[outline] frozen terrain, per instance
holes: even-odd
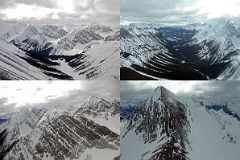
[[[215,97],[178,97],[163,87],[159,87],[154,90],[152,94],[136,107],[135,111],[126,118],[121,118],[121,160],[153,160],[157,159],[166,160],[199,160],[203,159],[208,160],[218,159],[219,160],[236,160],[240,155],[239,151],[240,145],[240,109],[239,111],[240,105],[238,98],[224,97],[217,98]]]
[[[239,75],[240,31],[239,19],[235,18],[219,18],[209,20],[204,23],[196,23],[183,26],[167,26],[136,23],[128,25],[123,25],[120,27],[121,33],[121,79],[174,79],[189,80],[200,79],[204,80],[215,79],[223,80],[228,79],[239,79]]]
[[[105,25],[93,24],[80,25],[40,24],[11,23],[5,24],[9,22],[0,22],[4,24],[1,27],[0,40],[0,56],[2,57],[0,61],[0,78],[3,79],[119,79],[119,57],[120,35],[119,28]]]
[[[120,151],[120,139],[119,130],[120,126],[119,115],[119,101],[117,100],[110,102],[95,96],[93,96],[85,102],[77,104],[75,103],[71,104],[71,100],[69,103],[54,104],[50,103],[38,105],[33,107],[28,107],[20,109],[15,112],[0,116],[1,121],[0,126],[0,159],[7,160],[12,159],[31,160],[42,159],[47,160],[60,159],[58,160],[76,159],[97,160],[102,156],[105,156],[100,159],[108,160],[119,159]]]

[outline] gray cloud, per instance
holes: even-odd
[[[70,90],[60,97],[55,95],[50,95],[46,96],[45,102],[38,103],[32,104],[26,104],[22,107],[31,107],[40,106],[38,105],[44,106],[44,104],[52,105],[63,104],[71,105],[71,104],[75,105],[79,105],[88,100],[93,95],[105,98],[106,100],[111,101],[115,99],[120,99],[119,86],[120,88],[119,81],[79,81],[79,84],[77,81],[76,85],[80,84],[79,85],[80,87],[76,86],[76,88],[80,88],[81,89]],[[7,97],[0,97],[0,115],[15,111],[15,110],[19,109],[18,105],[17,103],[13,103],[9,104],[8,101],[11,97]],[[44,89],[39,87],[34,89],[36,96],[38,92],[43,91],[43,90]],[[16,82],[8,82],[2,87],[6,87],[11,86],[11,83],[18,83]],[[22,91],[22,94],[24,94],[24,88],[18,89],[20,88],[16,88],[15,91],[16,92]],[[67,83],[71,83],[74,81],[70,81],[68,82],[63,82],[63,85],[67,85]],[[48,82],[51,84],[54,82],[50,81]],[[28,83],[32,83],[30,82],[25,82]],[[16,93],[12,93],[13,95]],[[41,82],[38,83],[41,84]]]
[[[42,6],[48,8],[54,8],[54,2],[51,0],[0,0],[1,6],[0,4],[0,8],[10,8],[14,7],[18,4],[33,5]]]
[[[84,6],[82,5],[81,1],[77,0],[75,0],[73,1],[75,5],[74,4],[75,10],[75,11],[79,12],[77,11],[86,11],[92,9],[93,9],[94,11],[95,7],[96,0],[88,0],[87,4]]]
[[[120,86],[120,92],[121,102],[122,100],[125,101],[141,101],[143,100],[151,94],[152,91],[153,93],[153,88],[149,87],[148,88],[144,87],[145,83],[144,81],[133,82],[129,81],[121,81]]]
[[[38,18],[27,18],[25,17],[21,18],[21,21],[33,22],[35,23],[39,22],[48,23],[70,23],[68,22],[77,23],[93,22],[98,23],[110,23],[119,24],[120,18],[120,0],[86,0],[86,4],[79,0],[74,0],[70,1],[66,0],[66,3],[72,3],[74,8],[73,8],[72,12],[66,11],[66,12],[63,10],[59,12],[58,10],[60,6],[59,7],[56,0],[4,0],[0,0],[1,5],[0,8],[0,12],[2,9],[2,11],[9,8],[13,8],[20,4],[33,5],[52,9],[52,12],[48,14],[43,18],[39,20]],[[7,15],[1,12],[0,17],[0,18],[4,18],[7,20]],[[56,15],[60,18],[58,19],[54,19],[52,15]],[[15,19],[16,20],[19,18],[17,17]],[[14,19],[9,19],[9,20],[13,20]]]
[[[192,85],[190,81],[182,81],[182,84],[177,83],[177,81],[152,81],[152,85],[151,86],[147,85],[146,81],[136,81],[132,82],[128,81],[124,81],[120,83],[121,87],[121,101],[141,101],[146,99],[153,92],[155,88],[159,86],[163,86],[168,89],[172,92],[175,92],[174,87],[178,88],[178,89],[182,87],[182,90],[181,90],[175,94],[180,97],[200,96],[218,98],[222,99],[235,98],[240,98],[240,82],[238,81],[200,81],[193,84]],[[190,86],[191,84],[191,89],[190,91],[186,92],[184,88]],[[150,81],[147,83],[151,83]],[[181,87],[178,86],[181,85]]]
[[[17,105],[14,103],[12,103],[8,104],[8,99],[4,97],[5,98],[0,98],[0,105],[1,109],[0,107],[1,112],[0,110],[0,115],[5,114],[13,110],[15,109],[13,108]]]
[[[194,21],[197,19],[202,19],[206,17],[202,14],[201,16],[197,15],[198,9],[183,10],[184,7],[190,7],[196,4],[197,0],[196,1],[188,0],[160,0],[162,1],[156,0],[141,1],[137,0],[121,0],[121,21],[122,23],[129,22],[139,22],[160,23],[186,23]]]
[[[203,95],[211,97],[227,98],[230,97],[230,98],[239,97],[240,99],[240,82],[238,81],[212,81],[210,82],[206,82],[202,84],[197,85],[193,88],[192,92],[200,91],[204,92],[200,95]]]
[[[57,104],[63,104],[67,103],[70,105],[81,105],[82,103],[87,101],[90,97],[94,96],[101,97],[109,101],[113,101],[115,99],[120,99],[119,86],[119,82],[117,81],[98,81],[100,82],[94,81],[84,82],[84,89],[78,90],[73,90],[69,92],[69,93],[62,97],[53,99],[49,101],[48,102],[48,103]],[[51,96],[47,98],[55,98]]]

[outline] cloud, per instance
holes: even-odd
[[[42,1],[36,0],[1,0],[2,2],[0,9],[0,16],[5,20],[18,20],[25,21],[42,22],[46,23],[53,21],[53,23],[70,23],[68,22],[77,23],[93,22],[98,23],[119,23],[120,11],[120,4],[119,0],[80,0],[82,1],[76,0],[40,0]]]
[[[90,0],[86,1],[86,0],[85,1],[73,0],[74,7],[75,11],[78,11],[76,12],[81,11],[87,11],[91,9],[93,9],[94,11],[95,7],[96,0]]]
[[[202,96],[206,97],[210,97],[226,99],[231,98],[240,98],[240,82],[238,81],[125,81],[121,82],[121,101],[141,101],[146,99],[153,92],[155,88],[159,86],[163,86],[180,97]]]
[[[182,22],[186,22],[190,21],[191,17],[195,15],[197,12],[197,8],[192,8],[187,10],[183,9],[188,6],[194,6],[196,2],[197,1],[185,0],[160,0],[162,1],[156,0],[143,1],[139,2],[138,0],[121,0],[121,21],[129,21],[136,22],[134,21],[143,22],[165,22],[172,23],[178,21]]]
[[[5,114],[13,110],[14,110],[14,108],[16,105],[16,103],[8,103],[8,99],[6,98],[0,98],[0,103],[1,109],[0,107],[1,112],[0,115]]]
[[[111,101],[115,99],[120,99],[119,92],[119,81],[87,81],[81,80],[83,81],[29,81],[31,82],[25,81],[5,81],[0,83],[0,115],[8,113],[16,110],[22,107],[33,107],[39,105],[44,106],[44,104],[55,105],[60,104],[58,105],[65,104],[70,105],[72,104],[79,105],[88,100],[93,95],[102,97],[107,100]]]
[[[33,5],[40,6],[48,8],[54,8],[54,1],[52,0],[0,0],[1,6],[0,4],[0,8],[10,8],[14,7],[18,4]]]
[[[121,24],[127,23],[136,22],[159,23],[176,24],[186,24],[194,22],[203,21],[209,18],[217,18],[226,15],[240,15],[239,9],[240,5],[238,4],[239,0],[231,0],[227,1],[223,0],[168,0],[149,0],[145,1],[131,0],[121,0]]]

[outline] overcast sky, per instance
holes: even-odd
[[[79,23],[88,22],[115,23],[119,23],[120,9],[120,0],[0,0],[0,20],[8,20],[12,21],[19,20],[24,20],[50,22],[70,22]]]
[[[39,104],[50,103],[70,103],[68,104],[75,103],[80,103],[84,102],[94,95],[102,97],[110,101],[115,99],[119,99],[119,81],[2,81],[0,84],[0,115],[13,111],[21,107],[26,107],[35,105]]]
[[[227,97],[236,98],[236,97],[240,98],[240,82],[238,81],[121,81],[120,85],[121,89],[120,88],[121,94],[121,101],[140,101],[144,100],[151,95],[155,88],[159,86],[163,86],[178,96],[183,97],[199,96],[203,96],[217,98],[229,98]]]
[[[218,18],[222,16],[240,16],[240,0],[147,0],[143,1],[135,0],[121,0],[121,24],[127,24],[135,22],[157,23],[178,24],[185,24],[195,22],[200,22],[212,18]]]

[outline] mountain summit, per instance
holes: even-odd
[[[173,93],[164,87],[162,86],[157,87],[155,90],[154,90],[152,94],[147,100],[147,102],[154,101],[152,102],[160,100],[165,100],[170,98],[173,99],[177,99],[177,97],[173,94],[175,93]]]
[[[137,135],[138,139],[137,141],[141,141],[142,145],[140,150],[144,150],[142,154],[142,157],[153,160],[161,159],[162,160],[183,160],[187,159],[187,155],[186,148],[188,144],[187,136],[189,128],[189,123],[187,117],[187,112],[186,108],[184,104],[177,100],[175,95],[164,87],[157,87],[149,97],[145,101],[141,107],[137,108],[134,114],[130,119],[127,124],[125,133],[123,135],[123,157],[125,158],[124,152],[128,153],[130,152],[124,150],[125,140],[136,139],[132,137]],[[152,148],[148,148],[149,145]],[[136,151],[137,153],[140,151]]]

